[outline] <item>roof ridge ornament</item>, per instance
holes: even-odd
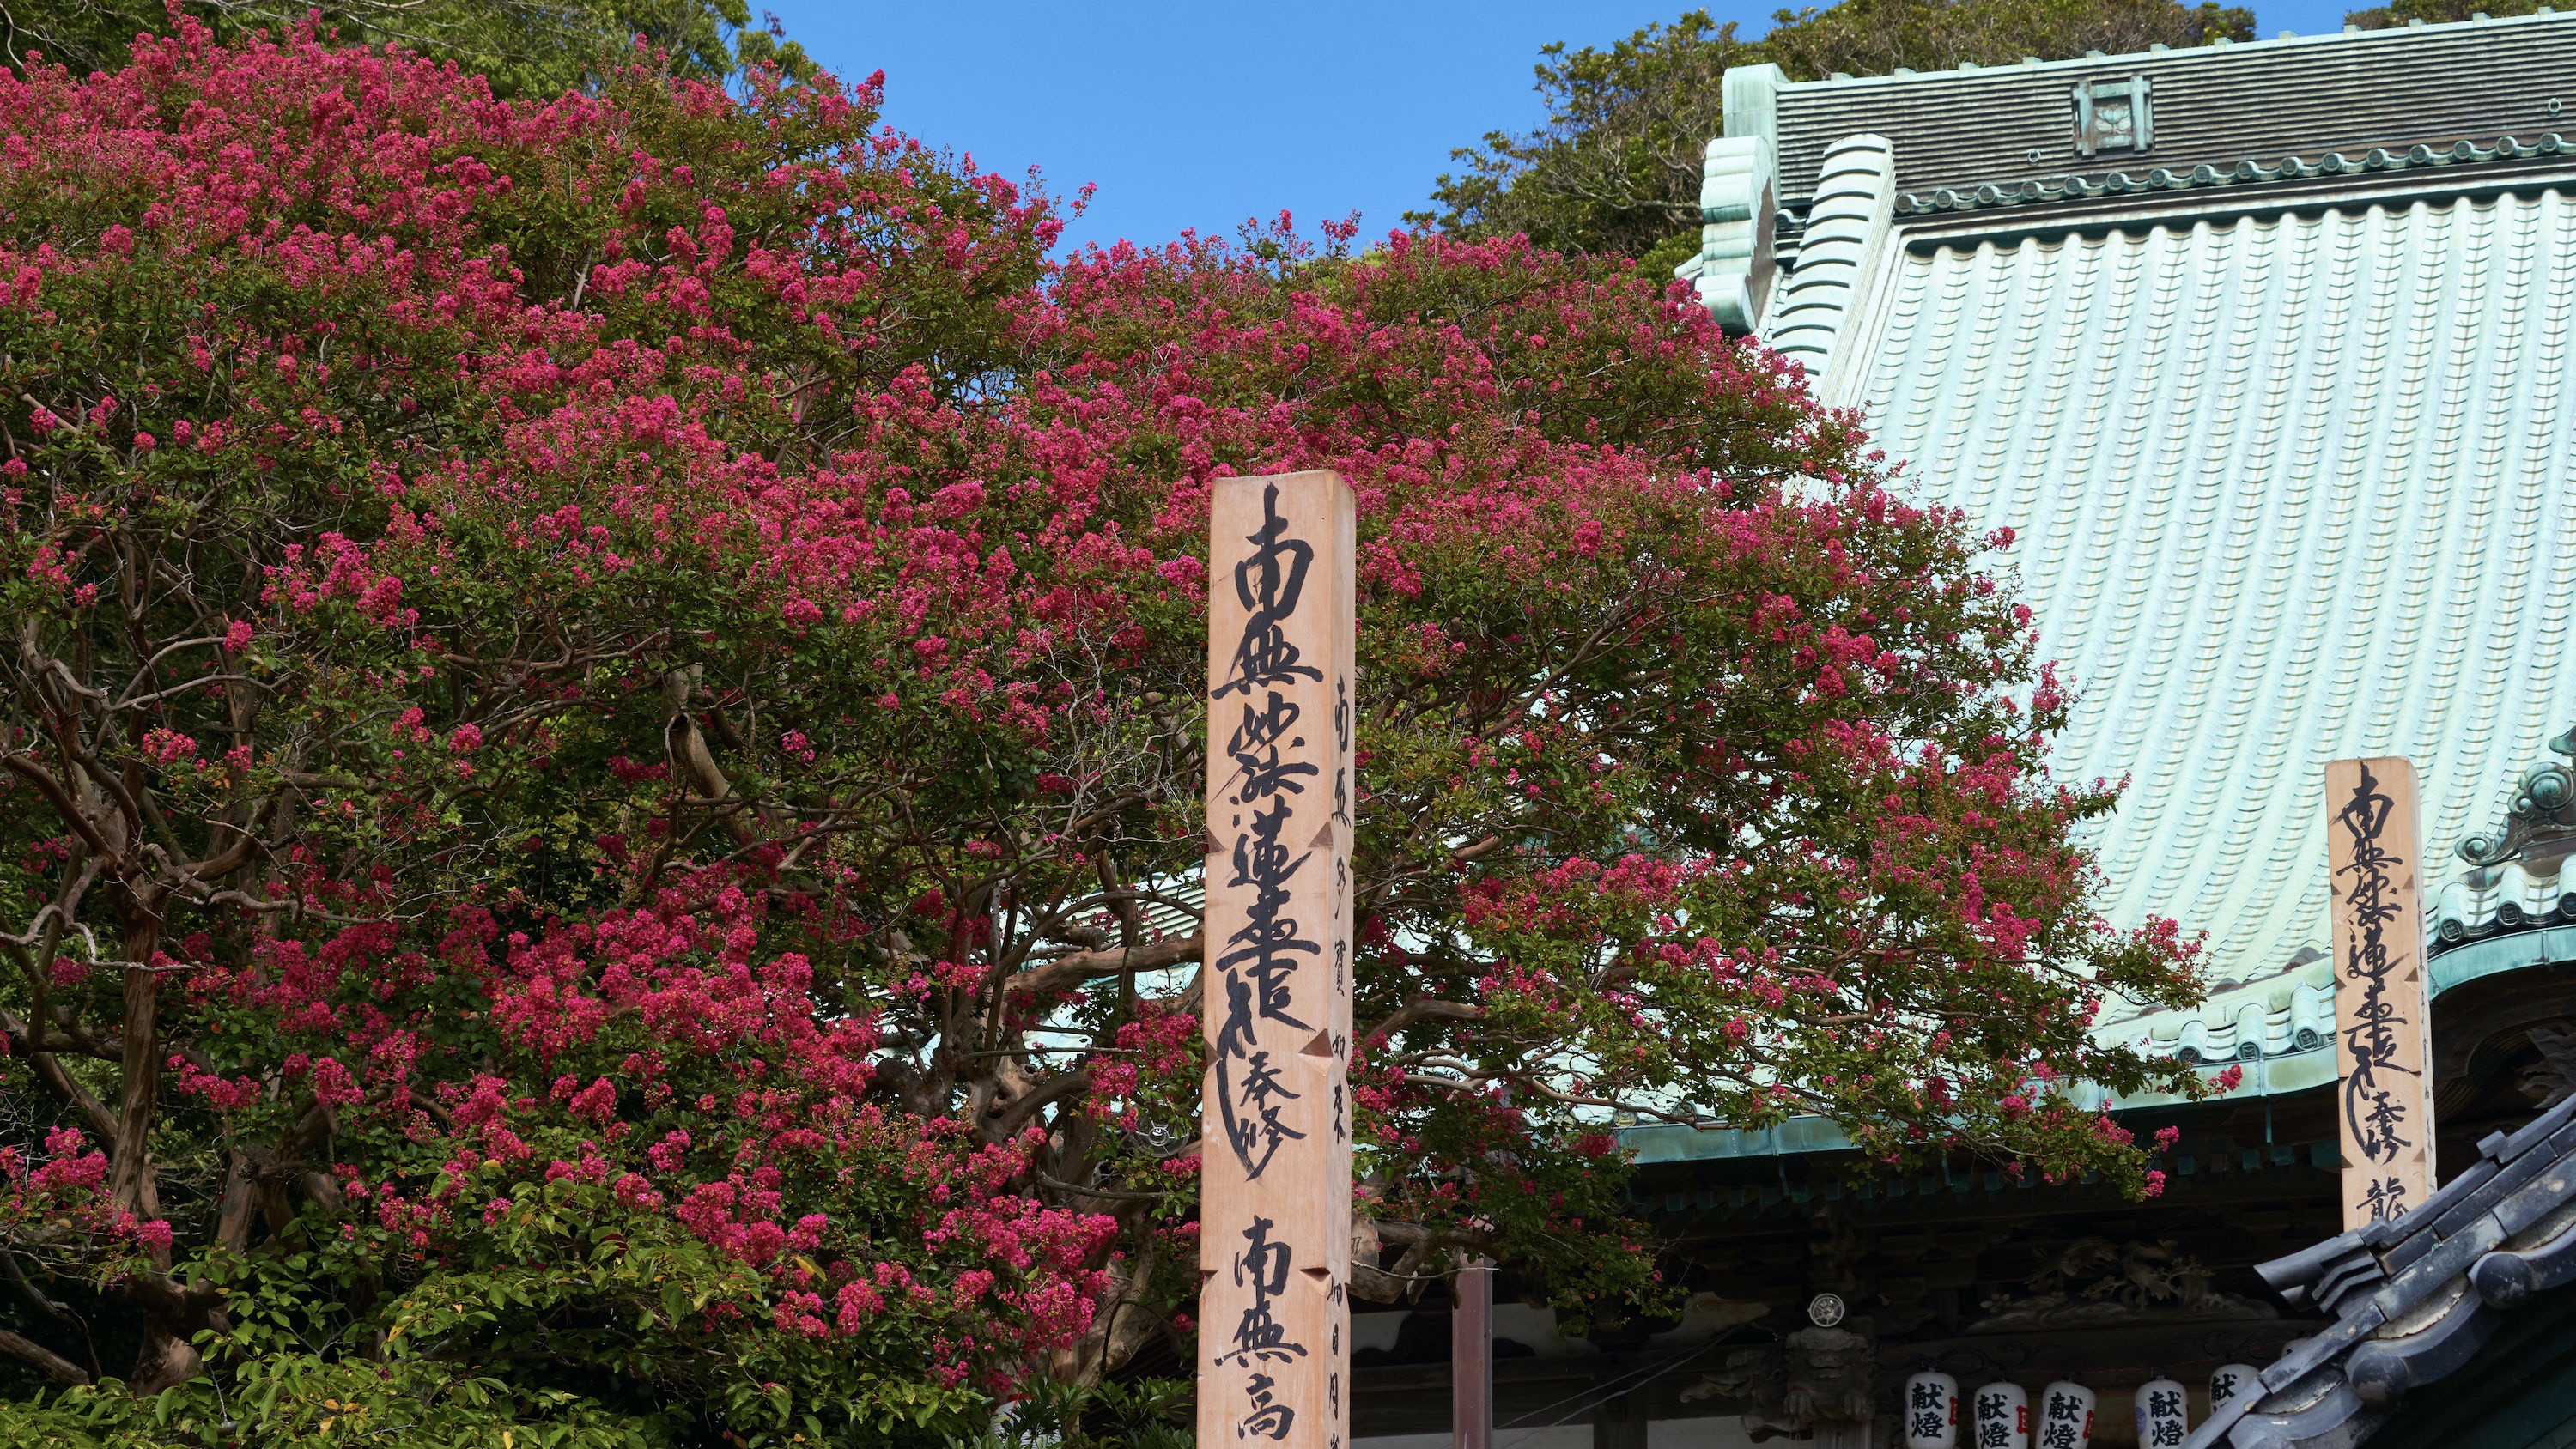
[[[2568,760],[2538,763],[2522,775],[2503,821],[2491,831],[2469,836],[2459,843],[2456,853],[2469,864],[2482,869],[2501,865],[2526,853],[2532,845],[2576,837],[2576,772],[2569,760],[2576,760],[2576,728],[2551,738],[2547,748]]]
[[[1691,282],[1702,303],[1731,335],[1741,335],[1758,329],[1774,277],[1774,216],[1778,189],[1771,137],[1756,134],[1712,139],[1705,148],[1701,208],[1703,220],[1701,252],[1673,269],[1676,279]]]

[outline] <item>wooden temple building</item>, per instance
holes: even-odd
[[[2576,14],[2533,16],[1929,74],[1789,83],[1771,66],[1726,76],[1726,137],[1710,145],[1704,253],[1681,270],[1722,320],[1802,362],[1825,401],[1859,409],[1917,493],[2018,533],[2007,566],[2083,698],[2057,756],[2063,774],[2131,780],[2098,841],[2114,915],[2169,914],[2208,934],[2217,990],[2203,1008],[2105,1020],[2104,1033],[2245,1076],[2223,1100],[2120,1104],[2130,1126],[2181,1128],[2159,1199],[1955,1167],[1855,1188],[1849,1145],[1822,1121],[1762,1132],[1634,1127],[1635,1203],[1693,1296],[1682,1318],[1573,1341],[1500,1274],[1494,1307],[1494,1449],[1727,1449],[1749,1445],[1905,1446],[1910,1380],[1945,1374],[1966,1400],[1953,1443],[1978,1446],[1973,1400],[2015,1388],[2034,1419],[2006,1444],[2074,1449],[2044,1414],[2054,1384],[2091,1399],[2088,1444],[2513,1448],[2576,1445],[2576,879],[2560,877],[2576,837],[2576,289]],[[2407,755],[2421,774],[2439,1193],[2414,1214],[2344,1233],[2323,762]],[[1353,1326],[1357,1449],[1429,1449],[1449,1442],[1449,1307],[1437,1287],[1411,1305],[1360,1305]]]

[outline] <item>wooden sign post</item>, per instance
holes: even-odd
[[[1348,1336],[1352,1166],[1345,1065],[1352,1026],[1350,853],[1353,836],[1354,509],[1349,487],[1330,472],[1219,480],[1211,502],[1204,1028],[1210,1063],[1203,1098],[1197,1442],[1201,1449],[1274,1443],[1306,1449],[1343,1449],[1349,1438]]]
[[[2405,757],[2329,761],[2326,782],[2334,944],[2338,974],[2335,1009],[2346,1228],[2397,1217],[2424,1201],[2432,1189],[2434,1124],[2429,1058],[2429,997],[2419,884],[2421,848],[2415,771]]]

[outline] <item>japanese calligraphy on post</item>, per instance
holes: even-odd
[[[1334,473],[1219,480],[1211,500],[1204,1028],[1210,1063],[1203,1095],[1198,1445],[1340,1449],[1348,1442],[1348,1306],[1351,1164],[1346,1068],[1351,1021],[1354,594],[1354,518],[1351,491]]]
[[[2347,1228],[2399,1216],[2426,1199],[2432,1184],[2433,1113],[2429,1058],[2429,1012],[2419,888],[2420,846],[2416,781],[2411,763],[2400,756],[2329,762],[2325,769],[2336,981],[2335,999],[2338,1096]]]

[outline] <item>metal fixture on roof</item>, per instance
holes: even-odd
[[[2075,144],[2080,155],[2091,157],[2101,150],[2122,149],[2144,152],[2152,147],[2149,81],[2140,75],[2123,81],[2082,83],[2073,87]]]

